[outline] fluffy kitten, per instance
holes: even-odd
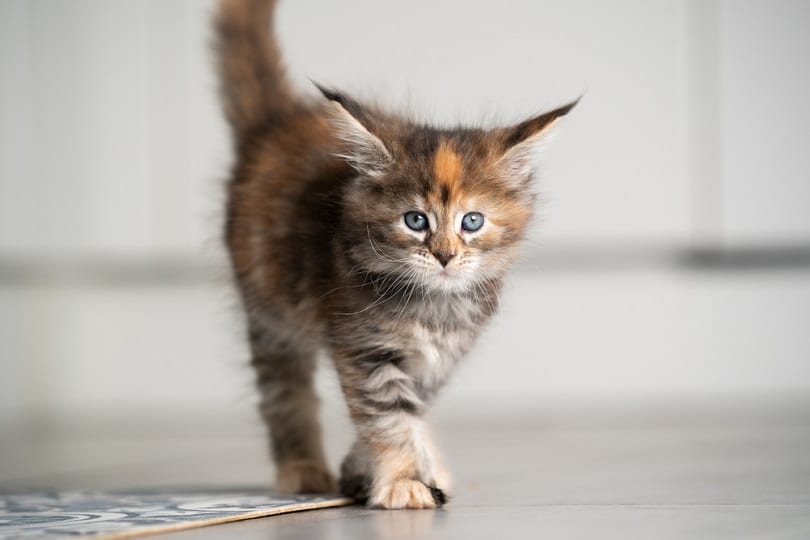
[[[309,100],[293,92],[286,79],[271,30],[274,0],[222,0],[216,20],[217,41],[225,111],[232,128],[236,155],[227,204],[226,242],[249,322],[249,338],[261,396],[261,412],[269,428],[280,489],[289,492],[328,492],[338,487],[342,493],[380,508],[431,508],[445,504],[448,479],[429,437],[424,414],[436,394],[496,310],[502,277],[512,262],[531,217],[534,199],[531,163],[533,152],[555,120],[569,112],[575,102],[510,127],[494,129],[429,127],[365,105],[336,91],[320,88],[325,99]],[[356,442],[341,468],[339,487],[330,473],[323,452],[313,381],[316,355],[324,349],[331,356],[357,432]]]

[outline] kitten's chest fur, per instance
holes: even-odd
[[[478,328],[474,326],[465,326],[452,329],[436,328],[431,329],[420,322],[414,322],[405,329],[409,335],[412,353],[404,364],[403,369],[412,377],[425,398],[430,398],[436,390],[446,382],[460,358],[468,351],[478,333]]]
[[[349,320],[341,321],[341,315],[333,315],[338,334],[331,337],[342,343],[361,343],[372,349],[395,350],[402,354],[398,367],[412,378],[423,399],[430,399],[447,380],[460,359],[467,353],[496,308],[499,283],[494,283],[488,288],[483,288],[476,294],[445,295],[406,290],[381,302],[379,294],[365,295],[360,291],[349,288],[351,298],[347,302],[355,307],[380,302],[371,309],[349,316]]]

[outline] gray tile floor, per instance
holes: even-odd
[[[372,511],[356,507],[300,513],[166,535],[167,540],[194,540],[214,538],[288,539],[423,538],[810,538],[810,408],[805,404],[748,402],[744,404],[707,402],[666,407],[642,403],[617,407],[585,406],[575,410],[550,407],[544,413],[525,418],[503,417],[439,421],[440,437],[458,484],[451,504],[440,511]],[[29,486],[122,487],[189,484],[228,485],[266,483],[271,473],[266,461],[260,431],[194,438],[190,427],[184,433],[97,437],[31,436],[4,440],[0,487]],[[342,449],[348,442],[348,433],[342,427],[332,444]]]

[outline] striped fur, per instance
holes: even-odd
[[[425,415],[437,393],[496,310],[502,278],[511,264],[531,218],[534,198],[529,150],[555,120],[569,112],[573,103],[514,126],[496,129],[428,127],[360,103],[343,94],[321,87],[324,99],[308,101],[291,92],[270,27],[274,0],[221,0],[216,22],[219,66],[225,112],[234,133],[236,160],[229,185],[225,239],[247,316],[254,365],[281,489],[291,492],[321,492],[335,489],[380,508],[432,508],[446,503],[449,480],[432,443]],[[357,439],[343,464],[337,485],[324,459],[313,382],[314,358],[324,350],[332,359],[357,432]],[[410,229],[402,217],[409,211],[424,212],[430,226],[425,230]],[[484,217],[484,226],[474,233],[461,228],[464,214],[479,211]]]

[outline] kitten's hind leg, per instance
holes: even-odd
[[[250,332],[253,365],[260,394],[260,413],[270,433],[270,446],[277,469],[277,488],[284,493],[320,493],[336,491],[336,484],[327,466],[322,444],[321,430],[318,418],[318,398],[314,389],[315,352],[303,350],[288,340],[282,339],[267,329],[253,325]]]

